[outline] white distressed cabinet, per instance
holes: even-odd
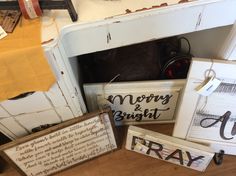
[[[67,11],[45,11],[42,20],[43,24],[42,29],[42,41],[50,41],[43,45],[48,60],[56,76],[57,80],[56,84],[47,92],[37,92],[27,97],[17,100],[8,100],[0,103],[0,128],[3,133],[13,139],[29,134],[32,128],[45,124],[59,123],[65,120],[79,116],[87,111],[84,98],[82,95],[83,91],[82,84],[79,78],[79,73],[77,56],[88,53],[105,50],[118,47],[174,36],[187,36],[191,42],[193,55],[204,57],[221,57],[224,59],[236,60],[236,41],[234,24],[236,19],[236,0],[195,0],[184,3],[178,3],[180,0],[136,0],[135,3],[131,0],[112,1],[98,0],[82,0],[78,1],[74,0],[74,4],[79,16],[78,22],[72,23]],[[168,6],[156,8],[152,7],[163,3],[168,3]],[[133,13],[126,13],[127,9]],[[139,10],[144,8],[149,8],[146,10]]]

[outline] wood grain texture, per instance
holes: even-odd
[[[128,176],[132,175],[139,176],[150,176],[154,175],[169,176],[173,175],[178,176],[213,176],[233,176],[236,172],[236,165],[235,167],[236,157],[234,156],[225,156],[223,164],[220,166],[216,166],[212,160],[210,165],[204,173],[192,170],[162,161],[146,156],[141,155],[137,153],[126,150],[123,143],[122,149],[100,157],[96,159],[89,161],[65,171],[55,174],[58,176],[78,176],[76,175],[85,176]],[[172,133],[173,125],[166,124],[154,125],[141,125],[140,127],[159,132],[170,135]],[[21,176],[13,169],[9,167],[1,176]],[[118,127],[119,138],[123,138],[124,143],[127,127]]]

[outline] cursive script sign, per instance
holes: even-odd
[[[60,129],[56,129],[59,127],[52,127],[54,131],[29,140],[26,140],[30,137],[27,137],[19,140],[25,142],[13,142],[13,144],[7,144],[7,147],[4,147],[2,154],[5,157],[9,158],[13,162],[24,175],[33,176],[43,176],[51,174],[65,169],[74,165],[103,154],[111,151],[117,148],[117,146],[112,126],[112,122],[107,112],[103,113],[98,113],[86,118],[81,121],[80,118],[67,122],[66,126],[62,124],[64,126]],[[42,133],[46,133],[43,130]],[[37,133],[34,135],[38,135]]]
[[[113,114],[116,125],[129,124],[134,124],[146,122],[163,121],[169,121],[173,120],[176,105],[179,94],[179,91],[161,91],[147,92],[143,92],[128,94],[123,93],[117,94],[105,94],[105,101],[112,109]],[[97,99],[98,101],[98,105],[104,105],[104,98],[99,95]]]
[[[100,83],[92,84],[84,84],[84,91],[89,111],[93,111],[103,107],[107,106],[111,107],[116,125],[138,124],[151,123],[157,123],[174,122],[175,118],[174,115],[178,98],[185,83],[185,80],[167,80],[163,81],[149,81],[127,82],[123,82],[104,84]]]
[[[236,64],[223,61],[208,59],[193,58],[191,68],[189,71],[187,82],[176,114],[176,120],[173,136],[197,142],[204,143],[211,146],[217,154],[220,150],[224,150],[225,154],[231,154],[236,155],[236,100],[236,81],[235,77],[236,71]],[[199,95],[198,89],[203,85],[208,85],[206,91],[210,91],[216,85],[217,85],[210,94]],[[208,87],[209,80],[219,80],[210,83]]]
[[[175,138],[165,135],[154,132],[133,126],[129,126],[126,144],[126,149],[140,153],[149,156],[165,161],[189,168],[200,171],[204,171],[210,162],[214,154],[208,147]]]

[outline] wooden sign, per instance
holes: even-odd
[[[133,126],[129,126],[128,133],[126,143],[126,149],[155,158],[175,164],[199,171],[204,171],[207,167],[212,159],[214,154],[210,148],[199,144],[197,144],[179,139],[148,130],[147,130]]]
[[[21,14],[19,11],[13,10],[0,10],[0,27],[1,25],[3,29],[8,33],[12,33],[18,22],[20,18]]]
[[[111,117],[111,113],[106,110],[98,113],[86,114],[88,115],[71,120],[45,130],[9,143],[1,147],[1,156],[2,156],[12,163],[21,174],[29,176],[44,176],[53,174],[77,164],[117,149],[117,145],[114,131],[113,130],[113,125]]]
[[[175,80],[173,81],[151,81],[135,82],[123,83],[101,84],[85,84],[84,87],[85,94],[89,110],[92,111],[99,109],[99,107],[110,106],[112,110],[116,126],[117,125],[138,124],[151,123],[155,123],[174,122],[174,115],[176,106],[181,89],[184,84],[184,80]]]
[[[199,59],[194,58],[192,62],[185,90],[183,94],[182,102],[180,104],[177,114],[177,123],[176,123],[173,135],[178,137],[197,142],[205,143],[211,146],[217,153],[221,150],[224,150],[228,154],[232,154],[236,155],[236,77],[235,79],[236,71],[236,63],[234,62],[221,60]]]

